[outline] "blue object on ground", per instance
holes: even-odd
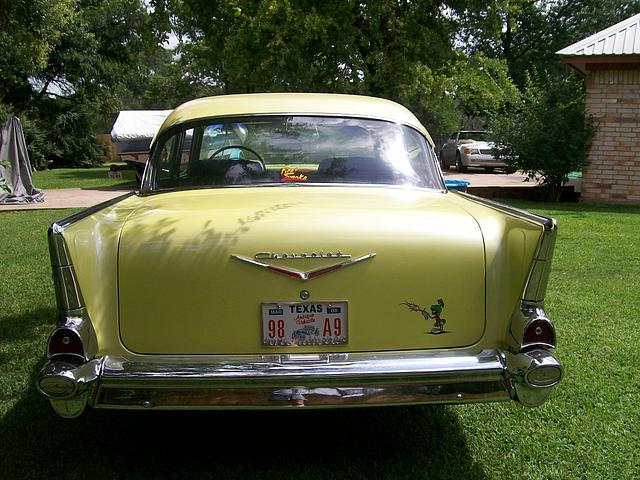
[[[445,185],[449,190],[453,190],[465,192],[467,191],[467,186],[472,182],[464,180],[449,179],[445,179]]]

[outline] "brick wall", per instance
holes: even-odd
[[[640,203],[640,69],[618,70],[590,70],[587,76],[587,112],[592,115],[597,129],[589,156],[589,164],[583,169],[582,190],[582,199],[595,201]]]

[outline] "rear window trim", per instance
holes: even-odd
[[[230,123],[239,123],[248,118],[260,118],[290,116],[327,118],[341,118],[353,120],[365,120],[385,122],[390,124],[409,128],[422,137],[429,148],[427,150],[434,168],[439,171],[433,146],[428,136],[417,128],[405,122],[399,122],[388,119],[371,116],[348,115],[339,113],[333,114],[316,114],[308,112],[271,113],[228,115],[219,115],[186,120],[180,123],[175,124],[165,130],[161,130],[157,137],[153,138],[148,162],[145,169],[139,194],[144,195],[172,191],[179,191],[197,189],[239,187],[251,187],[278,186],[282,184],[272,183],[245,185],[231,185],[196,187],[183,187],[155,189],[151,188],[151,184],[156,172],[154,167],[160,150],[157,146],[163,144],[170,137],[181,131],[185,132],[190,129],[194,129],[207,126],[214,122],[222,119]],[[360,185],[372,186],[404,187],[402,185],[366,184],[344,183],[336,182],[326,185],[337,185],[356,186]],[[408,187],[431,191],[447,191],[441,174],[439,180],[441,189],[434,188],[407,186]],[[299,184],[294,182],[293,185],[319,186],[324,184]]]

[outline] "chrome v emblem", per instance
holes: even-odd
[[[267,263],[254,259],[240,255],[232,254],[231,257],[241,261],[267,269],[273,272],[302,280],[308,280],[353,264],[375,257],[377,253],[370,253],[365,255],[338,263],[330,265],[307,271],[303,271],[286,267]]]

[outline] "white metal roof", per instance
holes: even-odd
[[[555,53],[566,56],[589,56],[612,55],[625,55],[640,54],[640,13],[629,18]]]

